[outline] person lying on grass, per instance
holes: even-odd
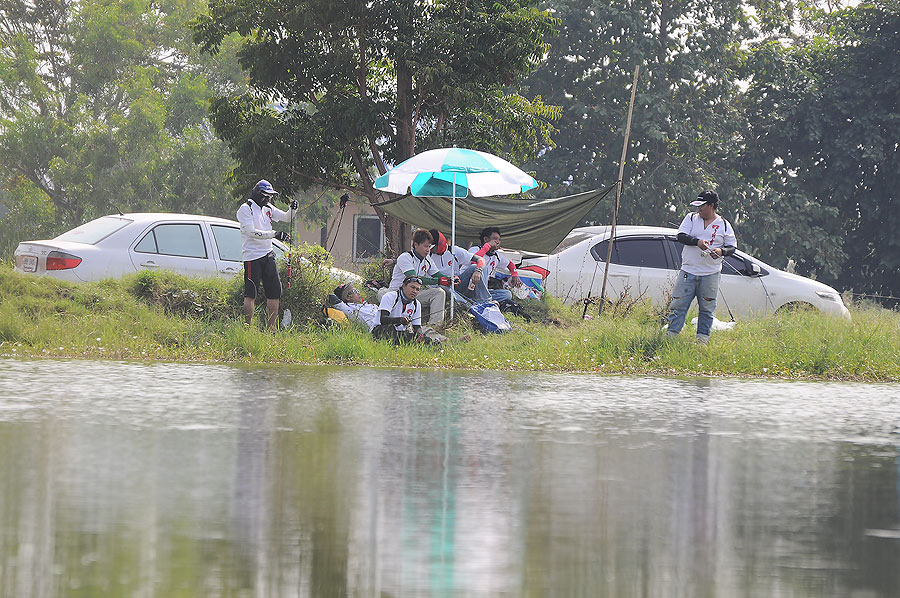
[[[352,283],[346,283],[335,288],[332,307],[346,314],[350,320],[358,322],[366,327],[370,333],[380,324],[381,318],[378,305],[365,302],[360,291],[354,287]]]

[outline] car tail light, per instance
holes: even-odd
[[[47,255],[46,266],[46,270],[62,270],[71,269],[77,267],[83,260],[79,257],[65,252],[57,251],[52,251]]]

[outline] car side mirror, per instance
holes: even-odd
[[[761,270],[759,265],[746,258],[743,258],[744,266],[744,270],[743,275],[751,277],[757,277],[761,275]]]

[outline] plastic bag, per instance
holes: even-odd
[[[511,325],[502,313],[496,303],[493,302],[475,303],[469,310],[474,316],[478,324],[485,332],[494,333],[501,333],[511,330]]]

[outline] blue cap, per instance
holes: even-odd
[[[268,181],[263,179],[259,181],[256,185],[256,189],[261,193],[265,195],[274,195],[278,193]]]

